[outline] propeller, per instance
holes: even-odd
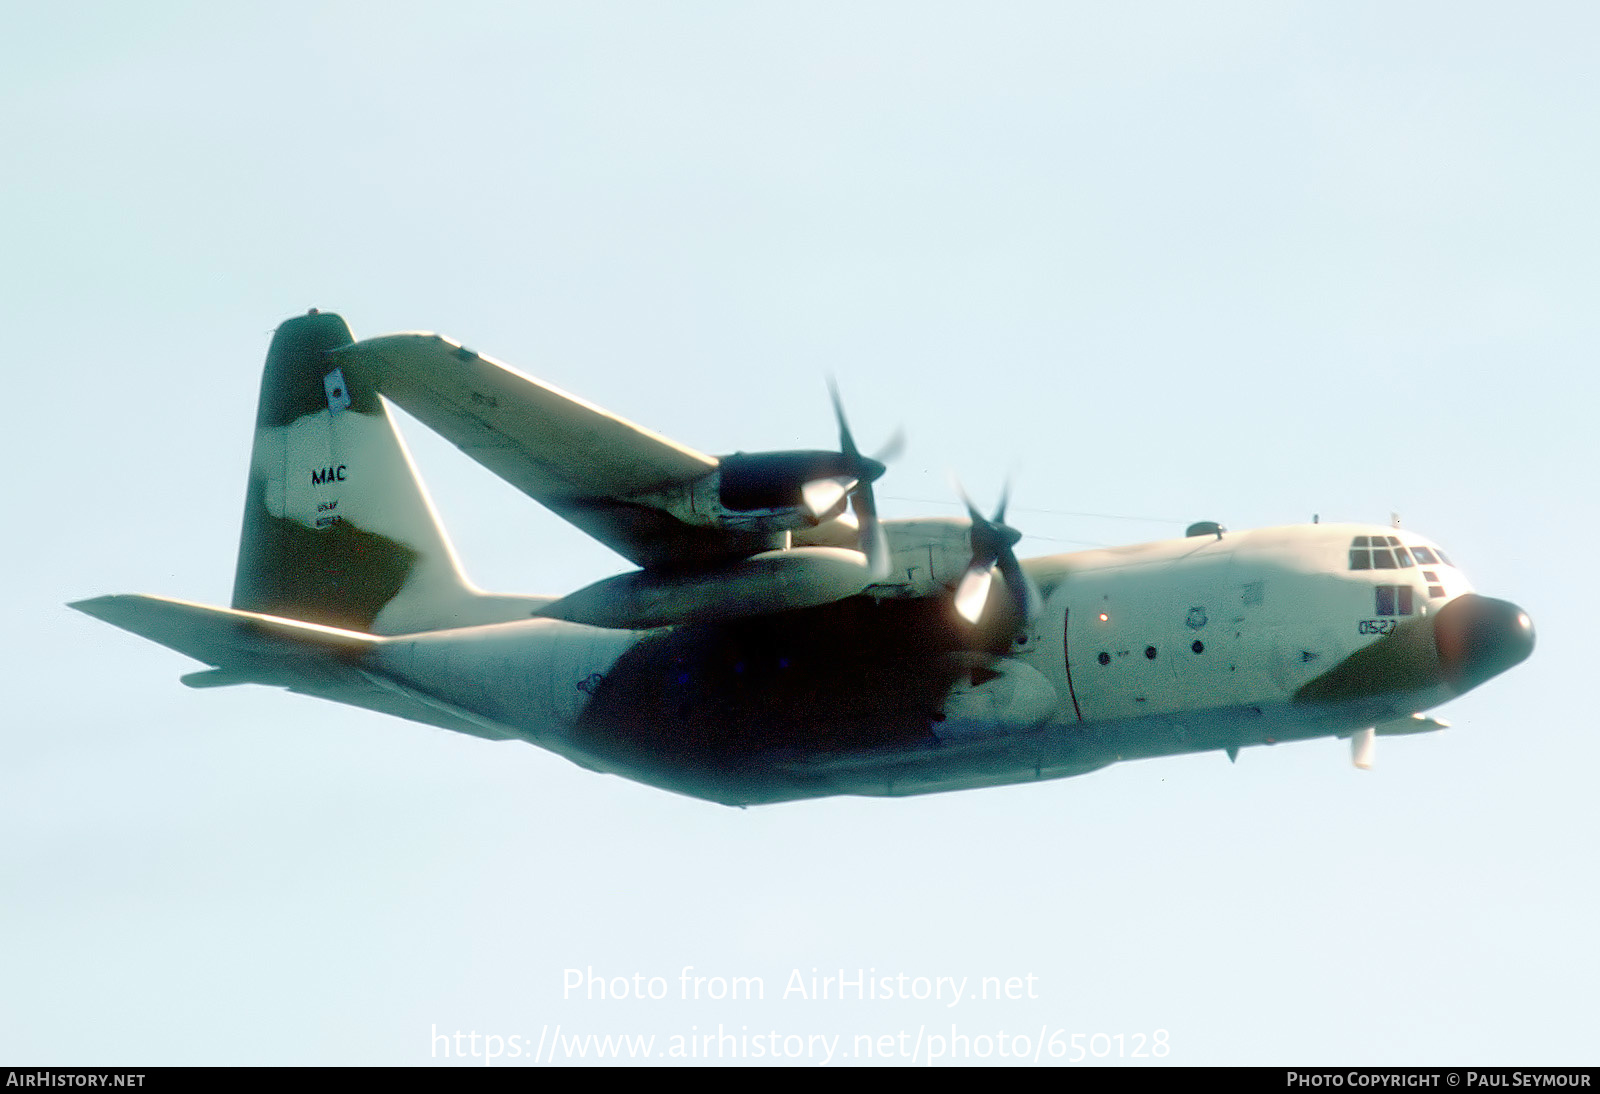
[[[858,485],[859,480],[846,476],[837,476],[806,481],[801,488],[802,502],[812,519],[820,521],[830,512],[837,508],[848,493]]]
[[[1040,595],[1015,558],[1014,548],[1023,535],[1004,521],[1009,498],[1009,482],[1004,489],[993,518],[985,518],[958,484],[958,488],[971,520],[972,559],[956,590],[955,603],[958,614],[974,625],[983,613],[992,584],[993,570],[998,569],[1007,586],[1019,617],[1025,624],[1034,617]]]
[[[858,531],[860,548],[874,577],[881,578],[889,573],[890,554],[886,536],[878,519],[872,484],[885,473],[887,462],[896,458],[904,448],[904,432],[898,429],[886,446],[872,457],[863,456],[855,441],[836,385],[830,377],[829,391],[839,430],[840,448],[848,474],[806,482],[802,488],[802,496],[808,508],[818,516],[834,508],[847,494]]]

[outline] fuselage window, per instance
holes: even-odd
[[[1375,585],[1375,614],[1382,617],[1405,616],[1413,615],[1414,609],[1414,589],[1410,586]]]

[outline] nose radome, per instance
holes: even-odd
[[[1441,608],[1434,618],[1435,641],[1444,675],[1451,685],[1464,692],[1520,663],[1530,655],[1535,645],[1535,631],[1529,615],[1513,602],[1466,593],[1452,600]]]

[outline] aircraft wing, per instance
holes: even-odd
[[[631,560],[647,567],[742,555],[770,548],[767,538],[729,530],[688,524],[671,514],[654,495],[679,491],[718,468],[718,461],[534,379],[435,333],[404,333],[363,340],[328,355],[340,367],[365,377],[385,396],[500,477]]]

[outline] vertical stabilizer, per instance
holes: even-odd
[[[282,323],[271,342],[262,382],[233,599],[234,608],[376,634],[396,634],[483,622],[486,608],[501,618],[527,616],[524,608],[507,611],[506,598],[482,596],[465,581],[385,404],[365,381],[352,385],[325,355],[353,342],[351,331],[340,315],[314,312]]]

